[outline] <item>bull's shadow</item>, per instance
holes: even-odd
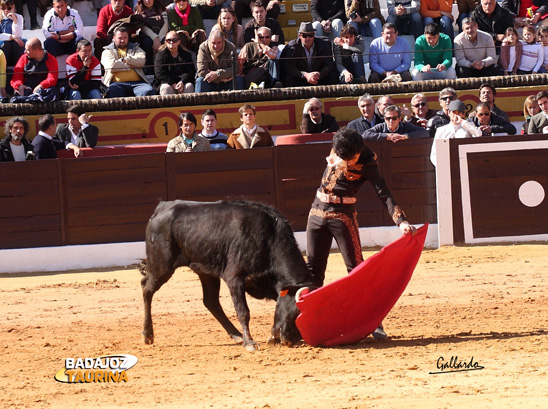
[[[513,332],[505,332],[473,333],[462,333],[432,337],[393,337],[383,340],[375,340],[371,336],[355,344],[326,347],[325,348],[329,348],[343,350],[358,350],[367,348],[382,349],[386,349],[404,347],[408,347],[425,346],[435,344],[456,344],[468,342],[473,342],[485,340],[493,340],[506,339],[523,338],[533,336],[548,336],[548,331],[540,329],[535,331]]]

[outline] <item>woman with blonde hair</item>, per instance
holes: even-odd
[[[224,35],[225,39],[229,41],[235,45],[237,49],[241,49],[245,44],[243,27],[239,23],[235,11],[231,7],[227,7],[221,9],[217,22],[218,23],[214,26],[219,28]]]
[[[526,98],[524,102],[523,113],[525,121],[522,127],[521,134],[527,134],[530,121],[532,117],[540,112],[540,108],[538,104],[536,96],[531,95]]]

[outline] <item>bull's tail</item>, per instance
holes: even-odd
[[[138,268],[141,275],[145,276],[148,274],[148,270],[147,259],[145,258],[146,259],[142,259],[140,263],[138,264],[137,268]]]

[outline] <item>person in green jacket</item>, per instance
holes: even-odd
[[[188,0],[174,0],[174,3],[167,7],[168,26],[170,31],[176,31],[181,39],[181,45],[187,50],[192,50],[197,52],[201,43],[205,41],[207,36],[204,30],[204,24],[199,9],[190,5]]]
[[[441,33],[438,25],[434,23],[430,23],[425,26],[424,34],[416,39],[415,46],[415,65],[412,74],[413,80],[452,79],[456,79],[456,72],[452,65],[452,60],[453,56],[451,38],[445,34]]]

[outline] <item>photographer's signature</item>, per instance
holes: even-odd
[[[437,369],[440,371],[433,372],[429,372],[429,374],[437,374],[457,372],[461,372],[478,370],[485,369],[479,363],[474,361],[474,357],[472,357],[468,360],[459,360],[458,356],[452,356],[447,362],[444,357],[439,357],[437,361]]]

